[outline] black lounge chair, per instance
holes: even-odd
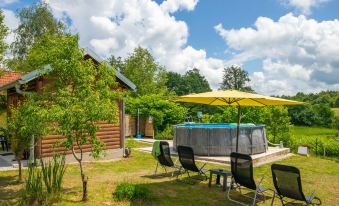
[[[183,173],[180,173],[180,175],[186,173],[187,173],[189,178],[192,179],[197,179],[195,178],[190,176],[190,175],[189,171],[198,173],[199,175],[203,177],[203,180],[207,180],[208,179],[206,174],[207,170],[203,169],[206,164],[206,163],[201,167],[200,168],[195,164],[194,155],[193,149],[191,147],[183,146],[178,146],[177,148],[180,162],[184,171]]]
[[[321,200],[317,197],[313,196],[314,192],[315,191],[312,192],[310,196],[305,196],[302,190],[301,176],[298,168],[292,166],[276,164],[274,164],[271,166],[273,181],[277,195],[281,201],[282,205],[286,205],[288,203],[292,203],[293,201],[292,202],[288,202],[284,200],[284,198],[288,198],[296,200],[305,202],[307,206],[310,205],[321,205]],[[317,203],[313,202],[316,199]]]
[[[257,185],[255,182],[253,176],[253,163],[252,159],[250,155],[242,154],[233,152],[230,156],[231,160],[231,170],[232,174],[231,187],[235,186],[235,189],[239,189],[241,195],[241,187],[244,187],[255,191],[254,197],[246,196],[248,195],[242,195],[252,199],[253,199],[253,203],[250,205],[255,205],[258,194],[262,194],[263,195],[263,199],[265,202],[266,198],[263,194],[265,191],[269,190],[273,191],[273,197],[272,202],[273,200],[275,195],[273,190],[266,188],[262,187],[261,184],[264,178],[263,176]],[[230,198],[230,189],[229,188],[227,196],[229,200],[237,203],[243,205],[248,205],[246,204]]]
[[[172,173],[171,177],[172,176],[173,177],[175,170],[180,170],[181,166],[174,164],[171,158],[170,151],[169,143],[166,141],[160,141],[160,155],[157,156],[157,160],[158,160],[154,175],[156,175],[159,164],[165,171],[167,174],[167,169],[165,168],[169,167],[175,169]]]

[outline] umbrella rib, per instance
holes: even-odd
[[[256,102],[265,106],[269,106],[268,105],[261,102],[255,99],[251,98],[250,99]]]
[[[217,98],[213,99],[209,104],[210,105],[217,100],[219,99]]]

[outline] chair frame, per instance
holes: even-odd
[[[271,167],[273,182],[275,187],[276,193],[282,204],[284,206],[289,203],[292,203],[296,201],[301,201],[306,203],[306,206],[311,205],[321,205],[322,202],[321,201],[318,197],[313,196],[313,195],[315,191],[313,190],[310,194],[309,196],[305,196],[302,189],[301,174],[299,169],[293,166],[278,164],[272,164]],[[295,199],[294,198],[282,195],[277,181],[276,175],[274,172],[274,170],[284,171],[288,172],[292,172],[299,175],[299,177],[297,179],[298,188],[299,196],[302,198],[300,199]],[[294,199],[293,201],[287,201],[283,199],[286,197],[292,199]],[[316,200],[318,201],[318,203],[314,203],[311,201]]]
[[[154,173],[154,175],[157,175],[157,171],[159,166],[164,169],[166,174],[168,173],[166,168],[169,167],[174,169],[171,174],[171,177],[173,177],[175,171],[179,171],[180,174],[181,166],[176,164],[177,160],[174,162],[172,161],[169,147],[169,143],[166,141],[160,141],[160,150],[161,154],[157,157],[157,164]],[[168,146],[168,151],[164,151],[164,150],[163,146],[166,145]],[[160,156],[162,156],[164,161],[168,161],[167,162],[163,162],[166,164],[162,164],[161,161]],[[169,160],[164,157],[165,156],[165,152],[168,152]]]
[[[202,181],[206,181],[208,178],[209,177],[205,174],[210,170],[203,169],[206,165],[206,163],[205,163],[200,167],[198,167],[195,163],[194,152],[192,148],[191,147],[178,145],[177,148],[178,153],[179,157],[179,160],[182,166],[182,168],[184,171],[179,173],[179,174],[177,177],[178,180],[179,178],[179,176],[187,173],[189,179],[194,180]],[[187,150],[191,153],[193,165],[189,165],[193,167],[193,171],[192,168],[188,168],[186,164],[182,159],[182,150]],[[190,171],[193,172],[198,173],[199,177],[202,177],[202,179],[200,178],[195,178],[195,177],[190,175]],[[194,182],[193,182],[189,182],[187,183],[194,184]]]
[[[235,190],[238,189],[241,195],[251,199],[253,199],[253,201],[251,205],[254,206],[256,203],[257,197],[260,193],[263,197],[263,201],[265,202],[266,201],[266,197],[263,193],[269,190],[273,192],[272,204],[275,197],[275,191],[271,189],[262,187],[261,184],[265,177],[263,176],[259,182],[260,183],[256,184],[253,178],[253,162],[251,156],[249,155],[238,153],[232,152],[230,156],[231,160],[231,170],[232,174],[231,183],[231,187],[228,191],[227,196],[230,201],[237,203],[241,205],[248,206],[245,203],[235,200],[230,197],[230,192],[234,185],[235,185]],[[237,177],[236,173],[237,160],[238,158],[250,161],[250,175],[251,187],[246,186],[236,181]],[[254,197],[249,196],[241,193],[241,187],[243,187],[254,190],[255,192]],[[237,159],[236,160],[235,162],[233,162],[233,158]]]

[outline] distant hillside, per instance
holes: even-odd
[[[294,96],[280,96],[283,98],[306,102],[313,104],[320,104],[324,105],[325,104],[332,108],[339,108],[339,91],[321,91],[323,92],[315,93],[311,93],[307,94],[300,92],[298,93]]]

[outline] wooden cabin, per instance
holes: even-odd
[[[18,73],[12,74],[7,74],[6,79],[9,75],[14,81],[4,81],[5,83],[0,86],[0,90],[6,92],[7,98],[7,115],[10,111],[9,108],[18,104],[18,102],[24,99],[23,93],[28,92],[39,92],[42,88],[50,83],[50,80],[46,78],[40,70],[35,70],[26,74],[18,76]],[[125,116],[124,102],[120,101],[118,104],[119,108],[119,120],[117,124],[109,124],[105,122],[98,122],[99,128],[100,128],[96,135],[105,145],[106,150],[123,155],[124,141],[125,136],[124,132]],[[35,157],[47,157],[51,156],[56,152],[64,151],[64,148],[58,147],[55,148],[55,142],[63,138],[58,135],[47,135],[37,139],[35,143],[34,151],[33,153]],[[116,79],[118,83],[118,89],[126,89],[135,90],[136,86],[132,82],[119,72],[116,70]],[[92,51],[88,49],[85,49],[85,59],[91,59],[98,65],[104,61]],[[83,146],[83,152],[91,152],[91,147],[89,144]],[[46,67],[43,69],[51,69],[50,67]],[[67,151],[68,154],[71,154],[71,151]]]

